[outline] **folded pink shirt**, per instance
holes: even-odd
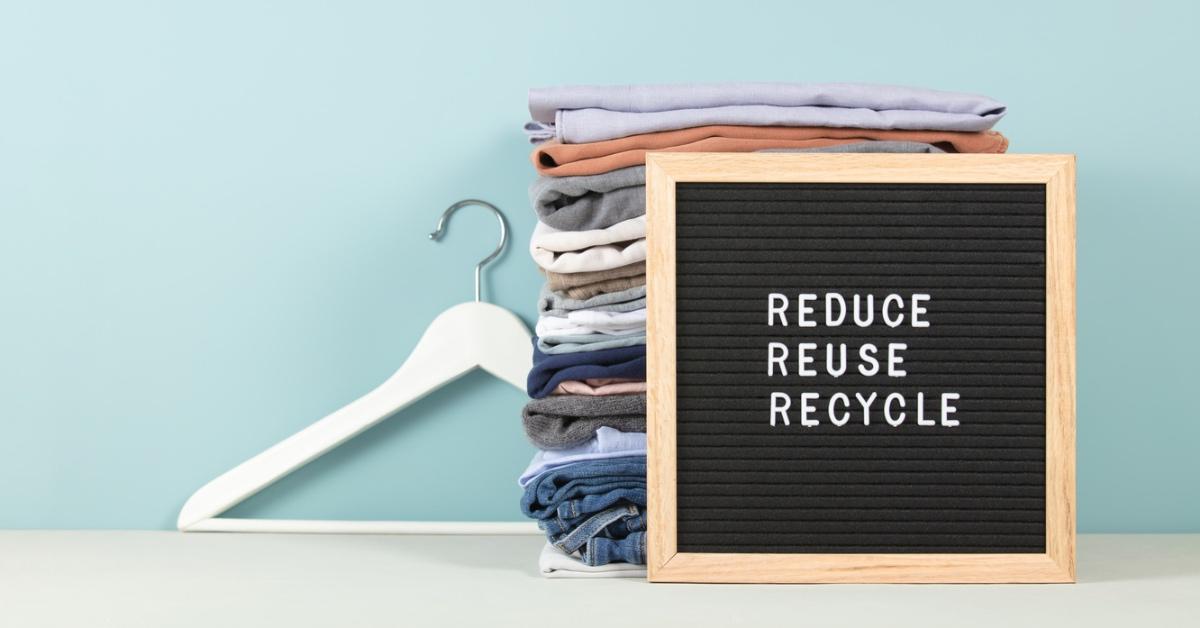
[[[600,396],[642,393],[646,392],[646,382],[641,380],[609,379],[588,379],[584,380],[569,380],[560,382],[551,394],[560,395],[581,395]]]

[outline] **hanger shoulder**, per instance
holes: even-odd
[[[487,303],[472,302],[454,306],[437,317],[429,326],[408,358],[396,372],[377,388],[217,477],[194,493],[182,508],[177,522],[179,529],[186,530],[198,523],[217,516],[295,470],[374,425],[436,389],[478,367],[523,390],[525,376],[531,365],[529,329],[511,312]]]
[[[464,360],[454,362],[444,361],[437,366],[422,362],[409,362],[377,388],[256,455],[211,481],[200,489],[186,502],[179,515],[178,524],[180,529],[186,529],[190,524],[219,515],[305,464],[333,449],[437,388],[471,370],[475,365]],[[425,369],[414,368],[414,364],[424,364]]]

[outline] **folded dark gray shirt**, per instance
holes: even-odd
[[[594,175],[566,177],[539,176],[530,186],[529,193],[531,202],[540,220],[547,225],[556,229],[576,231],[602,229],[622,221],[645,214],[645,165],[639,165]]]
[[[554,395],[530,401],[523,410],[523,423],[528,438],[536,447],[549,450],[570,448],[588,441],[599,427],[609,427],[625,432],[644,432],[646,428],[646,394],[630,395],[589,396],[583,395]]]

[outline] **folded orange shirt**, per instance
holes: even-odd
[[[664,132],[650,133],[603,141],[578,144],[564,144],[554,140],[537,145],[530,156],[539,174],[550,176],[573,176],[598,174],[625,167],[644,164],[647,151],[714,152],[748,152],[771,149],[813,148],[872,140],[918,142],[932,144],[949,152],[972,153],[1004,153],[1008,146],[1008,139],[996,131],[970,132],[862,129],[858,128],[807,127],[704,126]]]

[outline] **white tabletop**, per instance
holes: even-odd
[[[1078,543],[1078,585],[712,585],[650,584],[640,580],[545,580],[537,574],[536,559],[543,540],[538,537],[211,534],[134,531],[0,531],[0,627],[71,626],[245,626],[290,628],[304,626],[604,626],[608,628],[644,625],[733,626],[954,626],[1200,626],[1200,535],[1082,535]]]

